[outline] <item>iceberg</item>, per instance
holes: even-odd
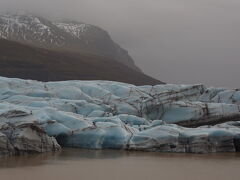
[[[203,153],[214,152],[233,152],[240,151],[240,90],[236,89],[218,88],[209,88],[202,85],[175,85],[171,84],[151,86],[136,86],[124,83],[108,81],[79,81],[43,82],[10,78],[0,77],[0,154],[18,154],[36,152],[45,152],[58,150],[62,147],[68,147],[92,149],[113,149],[136,150],[167,152]]]
[[[18,110],[10,110],[0,114],[0,120],[1,118],[0,127],[0,155],[17,155],[29,153],[40,153],[60,150],[61,148],[54,137],[48,136],[44,130],[36,123],[31,115],[26,112]],[[24,121],[20,120],[24,117]]]

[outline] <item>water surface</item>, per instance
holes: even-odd
[[[229,154],[209,154],[205,155],[187,154],[174,154],[160,153],[138,152],[114,151],[96,151],[72,149],[66,149],[61,152],[37,155],[33,155],[5,158],[0,158],[0,180],[75,180],[79,179],[86,180],[94,179],[99,180],[156,180],[202,180],[213,179],[224,180],[228,179],[235,180],[239,180],[240,154],[231,153]]]

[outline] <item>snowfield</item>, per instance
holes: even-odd
[[[233,152],[240,151],[240,91],[237,89],[217,88],[208,88],[202,85],[172,85],[172,84],[152,86],[136,86],[119,82],[101,81],[75,81],[53,82],[41,82],[29,80],[13,79],[0,77],[0,154],[14,154],[34,152],[42,152],[59,150],[62,147],[71,147],[93,149],[116,149],[173,152],[208,153],[211,152]]]

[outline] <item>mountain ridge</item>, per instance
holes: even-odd
[[[94,25],[73,21],[52,21],[42,17],[30,14],[11,14],[0,14],[0,37],[11,41],[15,41],[38,47],[42,47],[51,49],[56,50],[64,50],[77,53],[80,52],[85,52],[94,54],[98,55],[115,60],[126,65],[135,70],[142,71],[135,65],[134,61],[125,49],[124,49],[114,42],[108,32]]]

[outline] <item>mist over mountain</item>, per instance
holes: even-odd
[[[82,52],[87,52],[93,54],[100,55],[107,58],[115,60],[124,64],[136,70],[140,71],[140,69],[135,66],[133,59],[129,56],[127,51],[122,48],[112,40],[109,34],[104,30],[96,26],[78,22],[72,21],[62,21],[54,22],[42,17],[37,16],[30,14],[0,14],[0,37],[6,39],[40,47],[48,48],[56,50],[64,50],[73,52],[77,53]]]
[[[169,83],[203,83],[209,86],[221,86],[236,87],[240,82],[237,75],[239,70],[240,43],[239,36],[240,25],[239,24],[240,10],[239,12],[240,2],[237,0],[153,0],[123,0],[119,1],[107,0],[40,0],[0,0],[0,11],[5,12],[25,12],[35,14],[55,20],[67,19],[84,22],[96,25],[108,31],[112,38],[119,44],[126,49],[134,60],[137,66],[141,68],[145,73]]]

